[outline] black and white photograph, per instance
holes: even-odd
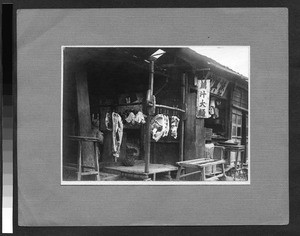
[[[288,111],[288,10],[283,8],[188,8],[112,8],[83,8],[79,6],[75,9],[21,9],[16,11],[16,69],[14,106],[15,122],[13,163],[16,169],[14,193],[17,197],[14,214],[14,224],[27,230],[48,228],[61,227],[72,233],[89,234],[88,227],[92,227],[92,234],[98,234],[98,229],[118,227],[124,235],[141,234],[140,229],[144,226],[169,226],[173,231],[172,236],[182,226],[280,225],[289,224],[289,204]],[[159,235],[160,228],[150,227],[150,234]],[[128,225],[135,233],[123,231]],[[183,229],[180,234],[189,234]]]
[[[61,46],[62,90],[61,152],[62,156],[61,169],[62,184],[143,184],[250,184],[249,120],[250,116],[249,106],[250,54],[250,46],[174,46],[170,47],[162,46]]]

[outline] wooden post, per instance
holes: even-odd
[[[200,179],[201,181],[205,181],[206,180],[205,171],[205,167],[201,167],[200,170],[201,168],[201,175]]]
[[[247,143],[247,135],[246,131],[247,133],[246,126],[246,113],[244,110],[242,113],[242,134],[241,145],[245,145],[245,150],[242,156],[242,153],[241,156],[241,166],[246,162],[247,148],[246,141]]]
[[[235,168],[234,173],[234,179],[233,179],[235,182],[236,178],[237,167],[238,159],[239,151],[237,150],[235,150],[235,164],[234,162],[235,167],[234,170]]]
[[[153,94],[153,90],[154,78],[154,61],[150,61],[150,71],[149,80],[149,84],[150,96],[154,95]]]
[[[144,141],[145,147],[144,145],[144,150],[145,156],[144,154],[145,168],[145,173],[149,173],[150,155],[150,147],[151,143],[150,136],[150,125],[151,119],[148,113],[147,119],[146,117],[146,122],[144,132]]]
[[[200,119],[196,118],[196,108],[197,110],[196,103],[197,97],[196,93],[192,92],[186,92],[186,98],[187,108],[185,125],[184,146],[185,150],[184,151],[184,155],[185,160],[190,160],[204,157],[205,149],[205,136],[204,119]],[[188,178],[188,180],[199,180],[199,175],[193,175],[192,177]],[[194,80],[189,79],[186,84],[187,90],[189,91],[189,85],[192,84]],[[186,172],[188,173],[192,171],[190,168],[186,168]]]
[[[98,159],[98,146],[97,142],[94,142],[94,149],[95,153],[94,156],[95,170],[97,173],[96,178],[99,182],[100,180],[99,166]]]
[[[145,173],[149,173],[150,157],[151,140],[150,133],[151,112],[150,111],[151,108],[148,106],[150,101],[148,100],[151,100],[153,96],[153,92],[154,74],[154,61],[150,61],[150,65],[149,82],[149,87],[146,99],[149,101],[146,101],[147,111],[146,125],[145,132],[145,156],[144,155],[145,163]]]
[[[196,135],[195,135],[196,153],[196,157],[194,158],[203,158],[205,153],[205,134],[204,119],[200,118],[196,118],[195,125],[195,129]]]
[[[205,157],[205,140],[206,140],[205,136],[206,130],[205,132],[204,122],[204,118],[196,118],[195,125],[195,130],[196,134],[195,135],[196,153],[196,158],[201,158]],[[211,73],[209,72],[208,71],[204,79],[208,79]],[[205,168],[203,168],[203,172],[205,172]],[[198,80],[198,83],[200,83],[200,80]],[[198,103],[196,106],[196,110],[198,105]],[[196,98],[196,103],[197,101],[197,96]]]
[[[181,121],[180,138],[180,161],[183,161],[184,159],[184,138],[185,122],[185,118],[186,114],[184,112],[181,117]],[[182,109],[185,109],[186,111],[186,88],[187,80],[185,72],[182,76],[181,92],[182,98]]]
[[[181,172],[183,168],[184,167],[180,166],[177,172],[176,179],[176,180],[180,180],[180,178]]]
[[[82,168],[82,143],[80,140],[78,143],[79,147],[78,145],[78,169],[77,180],[79,181],[81,180]]]

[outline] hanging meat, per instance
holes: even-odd
[[[170,130],[169,117],[165,115],[164,114],[164,118],[165,126],[163,136],[164,137],[168,136],[169,130]]]
[[[146,123],[145,118],[145,116],[140,110],[136,115],[134,120],[139,124],[145,124]]]
[[[176,116],[172,116],[171,119],[171,136],[176,139],[177,137],[177,132],[179,124],[180,119]]]
[[[115,159],[115,163],[119,157],[123,134],[123,123],[121,117],[118,113],[112,112],[112,131],[113,155]]]
[[[168,135],[170,127],[169,124],[169,120],[168,116],[166,116],[162,114],[157,114],[151,121],[151,125],[150,123],[151,129],[152,137],[156,142],[162,137],[164,137]]]
[[[135,122],[135,116],[133,112],[130,112],[127,118],[125,119],[127,123],[134,124]]]
[[[132,112],[131,111],[125,119],[126,122],[133,125],[136,124],[144,124],[146,123],[145,118],[146,116],[140,111],[138,111],[136,115]]]
[[[112,126],[111,115],[110,113],[106,113],[105,122],[106,129],[111,131],[112,130]]]

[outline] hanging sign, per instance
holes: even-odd
[[[197,105],[196,118],[208,118],[212,115],[209,114],[210,103],[209,105],[210,93],[210,79],[206,79],[209,77],[207,75],[206,78],[201,80],[198,80],[197,89]]]
[[[218,77],[214,77],[216,76],[212,77],[211,77],[210,92],[213,94],[220,96],[223,96],[226,90],[229,83],[228,81],[222,78]]]

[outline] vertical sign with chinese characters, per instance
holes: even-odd
[[[212,115],[210,115],[209,112],[210,103],[209,105],[210,95],[210,79],[207,79],[207,76],[206,78],[202,80],[198,80],[197,89],[197,105],[196,118],[208,118]]]

